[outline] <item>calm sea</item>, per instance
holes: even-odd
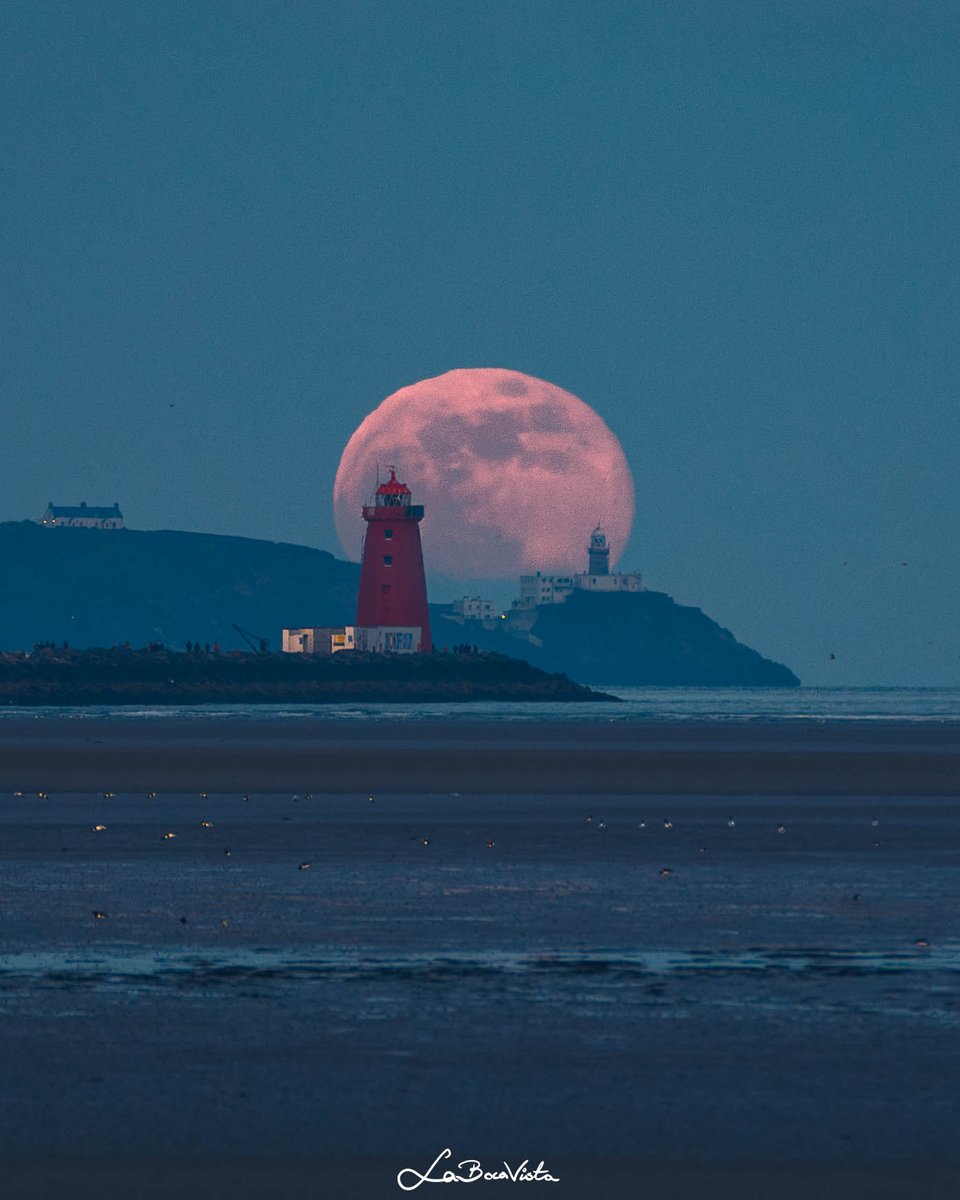
[[[49,719],[53,717],[79,719],[118,717],[129,719],[299,720],[313,718],[328,721],[359,722],[373,718],[408,722],[425,721],[490,720],[575,722],[603,720],[633,722],[727,721],[732,722],[851,721],[915,721],[960,722],[960,688],[815,688],[781,689],[637,688],[604,687],[604,691],[617,697],[617,702],[576,703],[498,702],[428,703],[399,705],[386,703],[298,705],[114,706],[15,708],[0,709],[0,719],[19,718]]]

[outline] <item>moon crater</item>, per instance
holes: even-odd
[[[631,531],[634,512],[633,480],[620,443],[599,415],[579,398],[549,382],[506,369],[472,368],[455,371],[405,387],[385,399],[357,428],[343,452],[334,486],[334,510],[338,535],[347,557],[358,558],[364,526],[360,510],[372,493],[378,472],[391,463],[425,509],[422,531],[426,567],[458,580],[508,578],[538,570],[571,572],[585,570],[588,536],[599,520],[611,543],[611,568],[618,559]]]

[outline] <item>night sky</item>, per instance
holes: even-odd
[[[195,529],[316,545],[339,553],[330,498],[341,451],[363,416],[397,388],[457,367],[503,366],[553,381],[593,406],[621,440],[636,481],[637,521],[621,566],[707,613],[811,683],[960,685],[958,302],[957,220],[960,6],[953,3],[500,2],[282,3],[7,1],[0,8],[0,307],[0,520],[38,517],[47,503],[120,503],[131,527]]]

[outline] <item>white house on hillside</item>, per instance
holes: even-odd
[[[108,507],[88,506],[84,501],[78,506],[57,506],[50,501],[39,523],[49,527],[81,527],[107,529],[118,529],[123,527],[123,517],[118,504]]]

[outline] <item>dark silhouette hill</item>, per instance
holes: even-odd
[[[547,672],[561,671],[593,685],[712,686],[793,687],[801,681],[784,665],[767,659],[741,642],[697,608],[679,605],[668,594],[651,591],[619,594],[576,591],[564,603],[539,606],[531,610],[511,610],[506,619],[487,629],[473,620],[462,625],[449,619],[449,609],[438,608],[433,623],[433,643],[462,642],[524,658]]]
[[[296,545],[202,533],[45,527],[27,521],[0,524],[0,650],[29,650],[38,642],[68,643],[72,647],[162,644],[180,650],[188,641],[220,646],[223,651],[249,648],[232,626],[237,624],[278,651],[283,626],[353,623],[359,567],[323,551]],[[524,660],[545,671],[596,684],[680,686],[796,686],[799,681],[787,667],[763,658],[696,608],[678,605],[664,592],[601,594],[577,591],[562,604],[512,611],[492,628],[449,620],[449,607],[431,605],[433,640],[438,647],[466,644]]]
[[[283,626],[341,624],[353,621],[359,568],[324,551],[290,544],[191,532],[49,528],[27,521],[0,524],[0,650],[30,650],[36,641],[68,642],[72,647],[107,646],[128,642],[137,647],[154,641],[181,648],[187,641],[217,643],[224,649],[247,649],[234,624],[269,640],[271,649],[278,650]]]

